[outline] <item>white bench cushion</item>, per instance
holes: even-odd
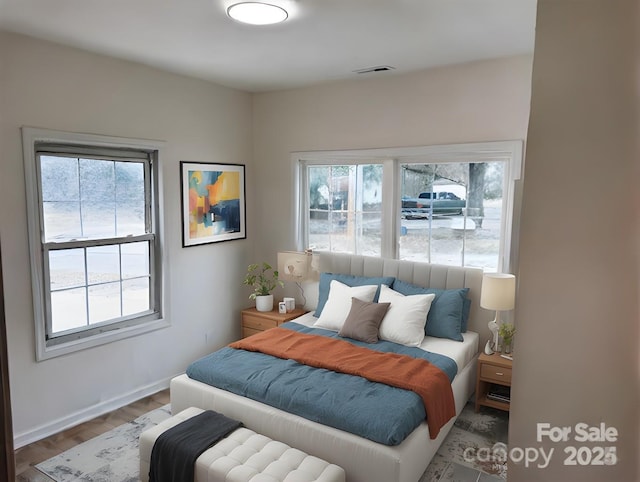
[[[195,482],[345,482],[344,469],[282,443],[243,427],[236,430],[203,453],[196,461],[195,474]],[[144,482],[148,481],[151,452],[156,439],[163,432],[189,418],[201,413],[201,409],[191,407],[183,411],[142,433],[140,437],[140,480]]]

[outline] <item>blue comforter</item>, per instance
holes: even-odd
[[[192,363],[187,370],[187,375],[191,378],[300,416],[387,445],[398,445],[426,418],[424,405],[419,396],[413,392],[369,381],[360,377],[307,366],[291,360],[284,360],[260,353],[252,352],[225,347]],[[306,333],[339,338],[345,341],[379,351],[399,353],[425,359],[442,369],[452,382],[458,370],[454,360],[445,356],[385,341],[369,344],[341,337],[337,333],[317,328],[310,328],[294,322],[287,322],[282,327]]]

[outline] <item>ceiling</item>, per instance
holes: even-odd
[[[240,0],[0,0],[0,29],[23,34],[203,79],[239,89],[255,92],[293,88],[335,80],[390,75],[420,70],[436,66],[529,53],[533,52],[536,0],[266,0],[288,9],[290,18],[281,24],[255,27],[237,23],[226,15],[226,7]],[[394,67],[392,71],[358,75],[354,71],[382,65]]]

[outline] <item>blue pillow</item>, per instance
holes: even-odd
[[[456,341],[463,341],[462,332],[466,330],[465,309],[465,301],[469,288],[464,288],[447,290],[430,288],[426,288],[404,282],[400,280],[395,280],[392,289],[405,295],[424,294],[434,293],[435,297],[431,305],[427,318],[427,322],[425,326],[425,331],[426,335],[442,338],[447,338]],[[468,312],[470,308],[470,299],[467,304],[466,317],[468,320]]]
[[[468,322],[470,311],[471,305],[471,301],[468,297],[467,299],[466,294],[465,295],[463,302],[464,303],[463,308],[463,313],[461,325],[461,332],[466,332],[468,328]]]
[[[379,294],[380,290],[379,286],[382,284],[391,287],[395,279],[394,277],[369,277],[330,273],[321,273],[319,284],[319,292],[318,301],[314,316],[318,318],[321,314],[329,295],[330,284],[332,280],[336,280],[350,287],[369,285],[378,285],[378,289],[374,297],[374,302],[378,301]]]

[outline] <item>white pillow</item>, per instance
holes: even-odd
[[[328,298],[319,318],[314,325],[315,326],[336,331],[340,331],[350,311],[353,297],[366,302],[372,302],[378,289],[378,285],[369,285],[350,287],[336,280],[331,280]]]
[[[436,294],[422,294],[405,296],[382,284],[378,302],[387,302],[391,304],[380,326],[379,333],[379,338],[408,346],[419,346],[423,341],[425,334],[425,326],[429,309]]]

